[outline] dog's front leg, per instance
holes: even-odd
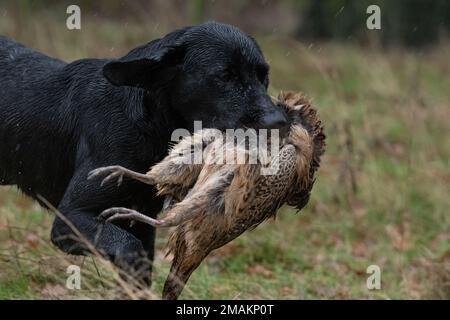
[[[58,215],[54,222],[51,235],[52,242],[65,252],[76,255],[99,254],[109,259],[120,268],[121,274],[131,280],[136,280],[141,284],[149,285],[151,281],[151,259],[149,259],[149,248],[145,248],[141,240],[129,232],[111,223],[106,223],[97,217],[100,212],[114,204],[129,205],[130,192],[125,185],[119,188],[114,186],[99,188],[97,183],[86,180],[88,169],[85,170],[81,170],[73,177],[64,197],[58,208]]]
[[[151,262],[148,258],[148,255],[141,242],[133,235],[113,224],[109,223],[102,223],[95,220],[90,212],[73,211],[69,214],[66,214],[63,219],[56,217],[52,227],[51,238],[52,242],[63,251],[70,254],[79,255],[90,255],[99,256],[108,259],[116,265],[121,276],[133,285],[139,287],[151,285]]]

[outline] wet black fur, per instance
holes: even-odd
[[[101,188],[98,181],[86,180],[89,170],[108,165],[121,165],[134,171],[143,172],[166,155],[172,131],[176,128],[192,129],[192,120],[203,120],[203,127],[230,128],[245,126],[278,127],[286,120],[267,95],[268,67],[260,50],[255,41],[235,27],[216,23],[207,23],[202,25],[180,29],[133,50],[119,60],[83,59],[68,63],[44,55],[4,37],[0,37],[0,185],[17,185],[23,192],[36,199],[40,195],[46,199],[64,215],[100,251],[121,267],[142,271],[142,278],[149,283],[151,266],[138,257],[153,258],[155,232],[153,228],[143,224],[132,226],[99,222],[96,217],[102,210],[115,206],[134,208],[155,218],[163,203],[156,197],[154,189],[138,182],[126,181],[118,188],[113,182]],[[55,218],[51,236],[52,242],[64,251],[73,254],[88,254],[86,246],[73,238],[71,229],[59,218]]]

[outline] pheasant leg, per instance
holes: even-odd
[[[91,171],[88,176],[88,180],[90,180],[102,176],[106,176],[101,183],[101,187],[107,182],[116,178],[117,178],[117,184],[119,187],[122,183],[124,177],[130,178],[150,185],[155,184],[154,179],[150,177],[145,174],[138,173],[120,166],[109,166],[105,167],[101,167]]]
[[[111,222],[115,220],[120,220],[127,219],[133,221],[139,221],[150,225],[154,227],[169,227],[176,226],[183,223],[191,218],[193,214],[187,214],[177,211],[172,210],[162,219],[155,219],[147,216],[135,210],[121,207],[114,207],[103,211],[97,218],[107,221],[105,222]]]
[[[163,227],[161,220],[154,219],[143,214],[135,210],[119,207],[116,207],[105,210],[97,217],[104,220],[107,222],[111,222],[115,220],[119,220],[126,219],[134,221],[139,221],[150,225],[154,227]]]

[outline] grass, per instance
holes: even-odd
[[[302,91],[312,97],[326,126],[328,147],[309,206],[298,215],[288,208],[283,208],[275,221],[269,221],[210,255],[193,275],[181,297],[187,299],[402,299],[450,298],[450,223],[448,190],[450,182],[450,92],[449,63],[450,45],[445,43],[423,52],[410,52],[399,49],[382,51],[374,45],[364,48],[343,44],[303,44],[288,38],[266,35],[257,37],[271,65],[271,93],[275,96],[280,89]],[[53,216],[9,186],[0,189],[0,299],[123,298],[124,291],[108,264],[97,259],[70,257],[52,247],[48,240]],[[40,19],[32,20],[8,12],[0,21],[0,32],[54,56],[70,60],[86,57],[117,56],[163,32],[150,24],[125,24],[87,17],[81,32],[66,30],[62,20],[42,12]],[[158,298],[171,261],[163,257],[167,233],[159,232],[152,298]],[[73,263],[82,265],[82,290],[68,290],[65,286],[67,266]],[[379,265],[382,272],[382,289],[370,291],[366,287],[366,268],[373,264]]]

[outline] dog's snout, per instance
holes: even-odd
[[[257,104],[259,109],[262,113],[259,120],[259,127],[269,129],[280,129],[286,126],[288,122],[287,116],[280,107],[274,104],[268,95],[263,95],[259,97]]]
[[[261,123],[262,127],[269,129],[280,129],[286,126],[288,122],[286,115],[281,111],[279,110],[275,110],[271,112],[266,114],[262,119]]]

